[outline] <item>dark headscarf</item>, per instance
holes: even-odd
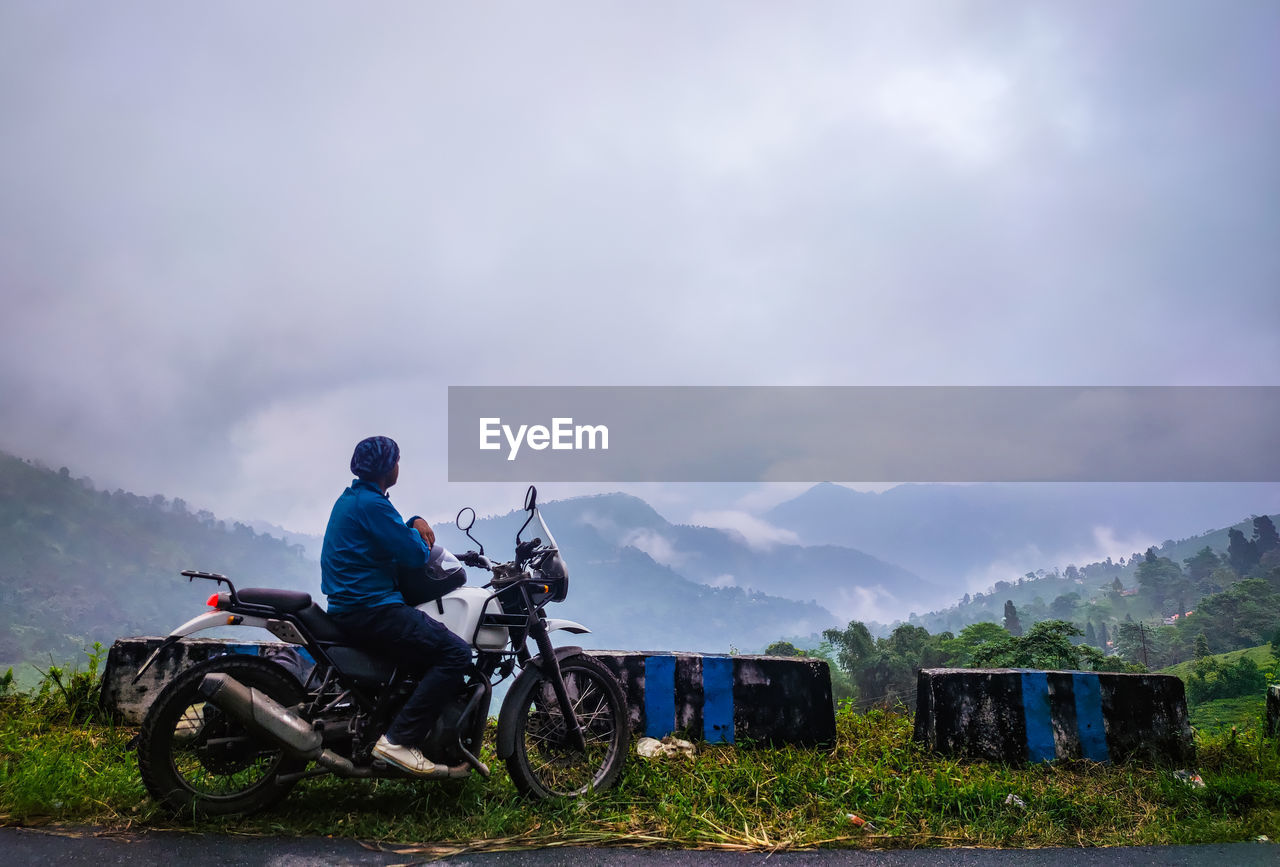
[[[383,477],[394,467],[400,456],[400,450],[395,441],[386,436],[374,436],[362,440],[355,448],[350,465],[351,472],[363,480],[370,481]]]

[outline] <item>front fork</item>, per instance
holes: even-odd
[[[576,717],[568,694],[555,650],[541,617],[536,616],[530,618],[529,632],[538,647],[542,662],[542,671],[550,682],[561,710],[570,744],[583,752],[587,751],[585,737]],[[527,610],[534,611],[531,605]],[[529,601],[526,593],[526,604]]]

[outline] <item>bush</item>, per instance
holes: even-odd
[[[1266,675],[1253,660],[1245,656],[1228,665],[1209,658],[1199,660],[1187,682],[1188,699],[1193,704],[1219,699],[1259,694],[1266,686]]]
[[[47,670],[38,670],[42,679],[32,693],[13,692],[12,668],[0,679],[0,700],[11,705],[21,705],[49,719],[64,719],[74,722],[96,720],[100,712],[99,701],[103,682],[99,671],[106,651],[101,643],[95,642],[91,649],[86,650],[88,661],[87,669],[81,670],[74,666],[69,669],[51,664]]]

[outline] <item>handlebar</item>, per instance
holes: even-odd
[[[535,538],[526,542],[518,543],[516,547],[516,555],[518,562],[529,558],[542,543],[541,538]]]
[[[493,565],[488,557],[475,551],[468,551],[461,554],[457,555],[460,562],[468,566],[492,570]]]

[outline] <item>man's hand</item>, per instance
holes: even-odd
[[[419,517],[412,523],[412,528],[418,532],[429,547],[434,547],[435,543],[435,533],[426,521]]]

